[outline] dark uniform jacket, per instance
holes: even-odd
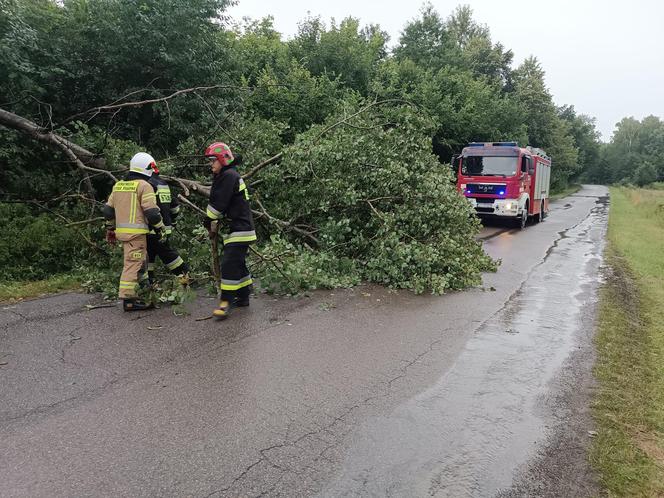
[[[152,186],[156,195],[156,201],[161,213],[162,218],[165,225],[166,234],[171,234],[172,229],[180,210],[180,206],[176,197],[172,196],[170,188],[166,181],[160,178],[157,174],[153,174],[149,180],[150,185]]]
[[[207,211],[208,218],[212,220],[219,220],[228,219],[230,227],[230,233],[224,236],[224,244],[241,243],[249,243],[257,240],[249,200],[249,195],[244,181],[233,165],[223,168],[213,179]]]

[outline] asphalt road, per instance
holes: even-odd
[[[488,253],[503,261],[497,274],[486,274],[482,288],[441,296],[419,296],[367,286],[345,291],[315,293],[308,298],[276,300],[262,295],[225,322],[194,320],[208,314],[216,302],[202,298],[192,307],[190,317],[174,317],[169,309],[126,315],[119,308],[85,309],[92,297],[71,293],[0,308],[0,496],[495,496],[584,496],[597,492],[585,455],[591,423],[587,408],[592,385],[592,328],[607,218],[608,192],[604,187],[587,186],[579,193],[555,203],[546,221],[522,231],[489,225],[479,234]]]

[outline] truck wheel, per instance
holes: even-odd
[[[518,220],[519,225],[519,229],[523,230],[526,226],[528,217],[527,213],[523,213],[521,217]]]
[[[528,219],[528,207],[529,207],[528,203],[526,203],[520,217],[517,217],[517,227],[521,230],[523,230],[526,226]]]

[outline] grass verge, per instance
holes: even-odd
[[[81,283],[81,279],[74,275],[63,274],[65,275],[55,275],[48,280],[30,281],[24,281],[0,283],[0,302],[13,302],[28,298],[38,297],[47,294],[51,294],[64,291],[80,289]]]
[[[598,356],[595,371],[598,382],[598,388],[593,405],[593,413],[599,429],[591,451],[591,461],[599,472],[603,484],[611,496],[664,496],[664,258],[661,251],[664,246],[664,192],[655,190],[612,188],[606,261],[610,270],[606,283],[602,288],[596,341]]]
[[[574,184],[567,186],[563,191],[550,195],[550,200],[557,200],[568,196],[573,194],[577,192],[582,188],[582,184]]]

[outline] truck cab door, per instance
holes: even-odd
[[[532,195],[531,190],[531,184],[533,180],[533,175],[534,173],[532,159],[530,156],[524,155],[521,159],[520,188],[522,192],[526,192]]]

